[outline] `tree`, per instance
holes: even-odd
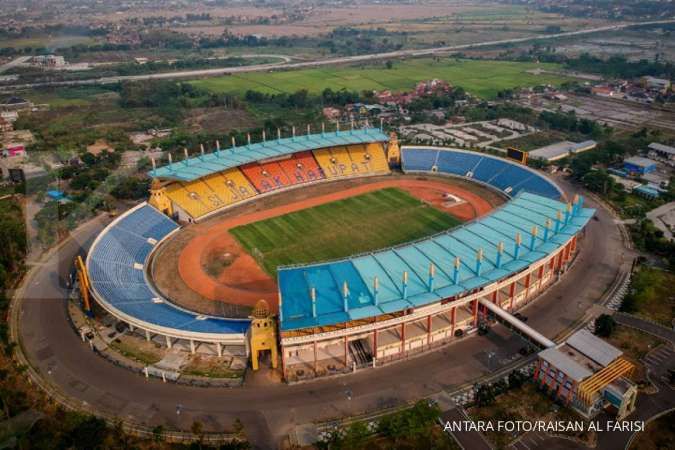
[[[393,67],[393,62],[391,60],[387,60],[385,64],[386,69],[391,70]]]
[[[494,403],[496,399],[496,396],[493,387],[489,384],[480,385],[476,391],[475,400],[478,406],[488,406]]]
[[[597,318],[594,323],[595,327],[595,335],[602,337],[610,337],[614,331],[616,327],[616,323],[612,316],[606,314],[602,314]]]

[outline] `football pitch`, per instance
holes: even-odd
[[[257,222],[233,228],[230,232],[270,275],[276,276],[276,267],[283,265],[319,262],[388,247],[424,237],[457,226],[460,220],[429,205],[396,188],[386,188]]]
[[[217,93],[231,93],[243,95],[248,89],[271,94],[291,93],[304,89],[316,94],[321,93],[326,87],[336,91],[342,89],[359,92],[363,90],[382,90],[403,91],[412,89],[420,81],[436,78],[445,80],[479,97],[491,99],[501,90],[524,86],[563,83],[567,78],[554,74],[561,69],[557,64],[541,63],[480,60],[460,60],[448,58],[438,59],[423,58],[394,61],[392,69],[385,69],[384,64],[361,67],[333,67],[270,72],[244,73],[206,79],[191,82],[196,85]],[[537,69],[547,71],[538,74],[533,71]]]

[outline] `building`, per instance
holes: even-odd
[[[564,141],[538,148],[529,152],[529,157],[544,160],[550,162],[565,158],[570,155],[587,151],[596,148],[597,144],[594,140],[589,140],[578,143],[568,141]]]
[[[333,107],[325,107],[322,109],[322,113],[325,118],[329,120],[334,120],[338,119],[341,115],[341,110],[337,108]]]
[[[0,103],[0,111],[18,111],[32,108],[33,104],[30,102],[20,97],[12,96],[5,100]]]
[[[13,130],[13,126],[11,122],[6,119],[2,117],[0,117],[0,132],[6,132],[11,131]]]
[[[656,171],[656,162],[650,159],[636,156],[636,157],[625,158],[623,166],[624,170],[629,174],[633,176],[639,176],[648,173]]]
[[[665,145],[658,143],[652,143],[648,146],[650,154],[652,154],[657,157],[672,161],[675,160],[675,147]]]
[[[645,86],[649,89],[657,91],[661,93],[666,93],[671,86],[671,82],[667,79],[663,79],[650,76],[646,76],[642,78],[642,80]]]
[[[615,91],[611,87],[607,86],[595,86],[591,88],[591,92],[594,94],[599,96],[610,97],[615,95]]]
[[[648,184],[644,184],[646,185],[641,185],[635,188],[632,193],[634,193],[651,200],[660,197],[661,193],[660,189],[654,185]]]
[[[584,329],[575,333],[564,343],[545,349],[538,354],[533,381],[549,391],[559,400],[586,418],[592,418],[604,409],[612,410],[620,420],[634,411],[637,394],[637,386],[628,378],[634,370],[634,365],[624,358],[621,351]]]
[[[51,55],[40,55],[32,57],[32,64],[38,66],[46,68],[59,68],[63,67],[67,64],[63,56]]]

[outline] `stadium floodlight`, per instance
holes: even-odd
[[[378,296],[379,284],[379,280],[377,276],[375,276],[373,282],[373,291],[374,303],[377,307],[378,303]]]
[[[535,244],[536,242],[536,238],[538,234],[538,228],[536,225],[532,227],[531,232],[530,251],[534,251]]]
[[[520,232],[517,232],[515,237],[514,254],[514,260],[517,260],[519,256],[520,247],[522,243],[522,238]]]
[[[430,263],[429,268],[429,281],[428,283],[430,292],[433,291],[434,280],[435,272],[435,267],[433,263]]]
[[[544,234],[544,242],[547,242],[549,237],[550,230],[552,226],[552,222],[550,218],[547,218],[545,223]]]

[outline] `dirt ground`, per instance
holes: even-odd
[[[253,127],[257,125],[256,120],[246,110],[236,110],[220,108],[196,108],[191,111],[191,115],[184,121],[186,126],[193,132],[198,132],[206,130],[212,133],[227,133],[233,130]]]
[[[226,210],[223,214],[204,222],[187,226],[174,237],[162,245],[153,260],[153,279],[159,290],[175,303],[200,313],[236,317],[246,316],[257,300],[265,298],[275,313],[277,302],[277,284],[239,244],[229,232],[231,228],[388,187],[397,187],[405,190],[414,196],[465,221],[484,215],[504,201],[498,194],[475,184],[452,178],[394,175],[388,176],[344,180],[310,186],[256,199],[256,201]],[[459,201],[445,197],[448,193],[457,197]]]

